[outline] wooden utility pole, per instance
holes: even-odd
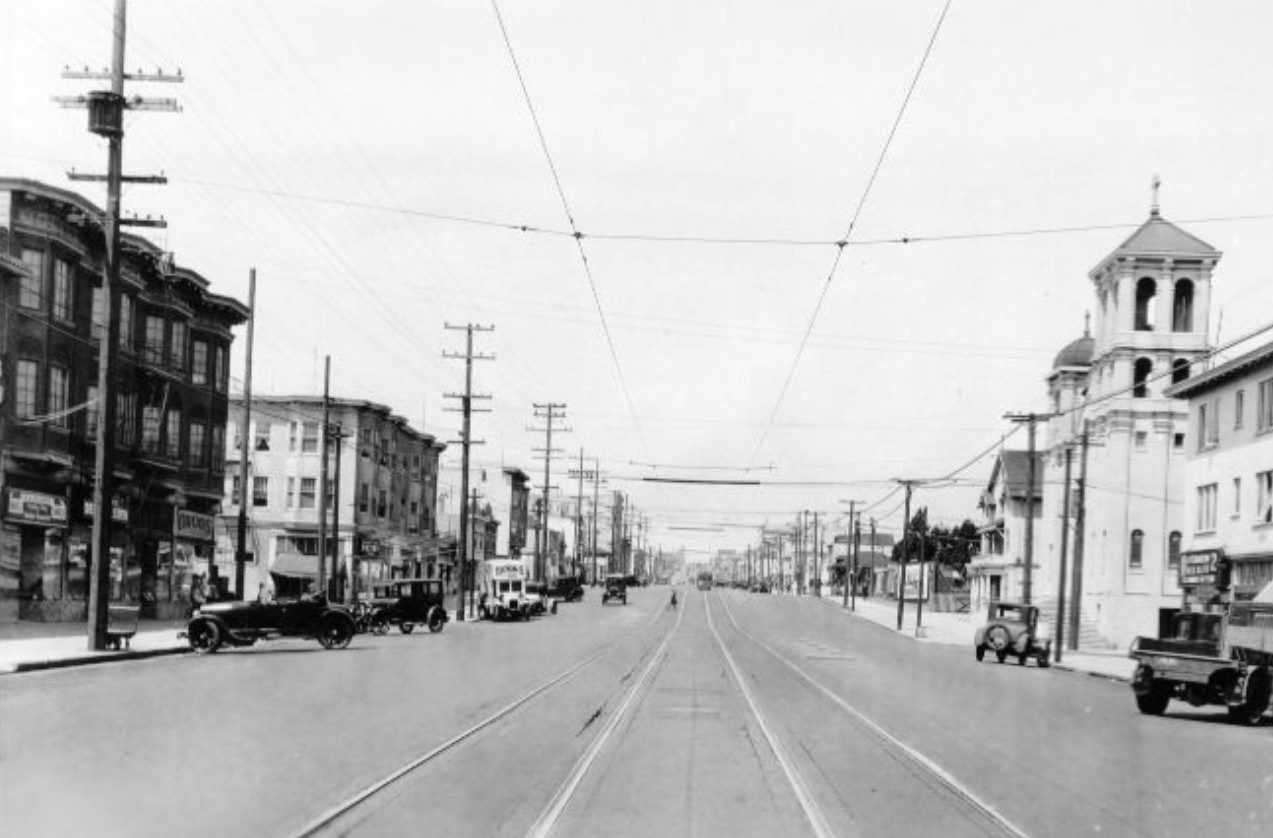
[[[917,481],[907,480],[900,481],[905,490],[904,525],[903,529],[902,546],[899,563],[899,575],[897,589],[898,608],[897,613],[897,630],[901,631],[903,627],[904,613],[904,603],[905,573],[907,564],[909,548],[910,508],[913,488]]]
[[[330,355],[326,355],[324,365],[324,387],[323,391],[320,448],[320,472],[318,492],[318,572],[317,577],[319,592],[325,592],[330,598],[331,592],[327,572],[327,514],[326,510],[329,432],[330,424]]]
[[[69,173],[70,180],[106,182],[107,191],[106,208],[101,220],[105,243],[105,268],[102,278],[104,314],[98,353],[97,396],[99,407],[94,460],[93,519],[87,611],[87,631],[88,649],[98,651],[107,649],[109,616],[111,555],[115,491],[113,475],[115,464],[114,448],[118,410],[113,384],[119,340],[131,341],[131,336],[119,334],[121,242],[119,229],[122,225],[166,227],[163,220],[124,219],[121,215],[121,183],[167,183],[164,176],[124,176],[122,170],[123,115],[125,110],[179,110],[174,99],[125,99],[124,81],[181,82],[183,77],[161,74],[125,74],[126,0],[114,0],[112,58],[110,73],[64,70],[62,78],[109,80],[111,89],[79,96],[55,97],[55,101],[67,108],[88,108],[88,130],[108,140],[107,173],[100,175]]]
[[[341,555],[340,522],[339,512],[340,494],[342,446],[344,436],[342,424],[338,422],[332,425],[331,436],[335,444],[334,475],[331,492],[329,493],[332,519],[332,535],[330,540],[332,545],[332,576],[338,578]],[[357,602],[357,572],[356,557],[351,549],[350,561],[347,566],[350,581],[345,592],[345,601],[349,603]],[[326,508],[322,515],[326,517]]]
[[[470,558],[468,544],[469,516],[468,506],[470,447],[485,442],[471,440],[471,414],[475,412],[489,412],[489,410],[472,408],[473,400],[491,399],[490,395],[475,395],[472,391],[472,365],[474,360],[494,360],[495,355],[473,354],[473,332],[491,332],[495,327],[470,324],[455,326],[447,323],[443,326],[448,330],[462,330],[466,332],[466,348],[463,354],[445,351],[442,357],[452,359],[463,359],[465,363],[465,390],[463,394],[447,393],[444,398],[461,399],[463,420],[459,443],[462,447],[460,507],[460,531],[457,546],[458,580],[457,621],[465,621],[465,594],[470,584]],[[458,409],[447,408],[451,413]]]
[[[1072,594],[1069,617],[1069,648],[1073,651],[1078,650],[1081,615],[1085,546],[1085,529],[1088,455],[1090,440],[1089,421],[1085,417],[1080,441],[1080,458],[1079,475],[1075,500],[1077,505],[1072,578]]]
[[[548,580],[548,555],[549,542],[548,521],[550,508],[551,474],[551,463],[553,455],[559,450],[553,448],[552,441],[554,430],[558,432],[568,432],[570,428],[554,428],[554,421],[565,417],[566,403],[533,403],[535,417],[546,420],[545,428],[527,428],[533,432],[544,432],[546,436],[546,447],[542,449],[532,449],[532,451],[542,451],[544,458],[544,479],[542,490],[541,532],[536,545],[536,566],[535,579],[544,582]]]
[[[249,463],[250,453],[254,448],[250,427],[252,392],[252,367],[254,332],[256,272],[254,268],[249,272],[249,314],[247,324],[244,390],[241,422],[239,455],[240,494],[237,521],[237,531],[235,573],[235,586],[240,599],[246,599],[245,583],[247,516],[246,492],[249,476]]]
[[[1071,486],[1071,476],[1073,448],[1067,443],[1065,450],[1065,462],[1063,488],[1063,500],[1060,560],[1058,576],[1058,597],[1056,623],[1055,659],[1058,663],[1062,661],[1062,649],[1064,642],[1067,617],[1066,608],[1067,568],[1069,537]]]
[[[599,490],[601,479],[599,464],[599,458],[594,458],[594,493],[593,500],[592,535],[593,584],[597,584],[598,562],[599,499]]]
[[[1027,502],[1026,507],[1023,563],[1024,567],[1022,598],[1024,604],[1030,605],[1032,598],[1033,546],[1036,464],[1036,427],[1038,422],[1053,417],[1052,413],[1032,413],[1005,414],[1005,418],[1018,423],[1026,423],[1028,431],[1028,475],[1026,491]]]

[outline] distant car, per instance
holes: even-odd
[[[993,602],[988,606],[986,621],[976,629],[974,643],[976,660],[982,661],[987,651],[992,651],[1001,664],[1010,656],[1015,657],[1020,665],[1024,666],[1030,658],[1034,658],[1040,668],[1047,668],[1050,662],[1051,640],[1047,624],[1040,624],[1039,610],[1036,606],[1009,602]]]
[[[223,646],[250,646],[259,640],[280,636],[316,638],[325,649],[337,649],[346,647],[356,632],[355,621],[351,614],[341,606],[329,604],[326,597],[320,594],[304,596],[298,599],[281,599],[273,602],[237,601],[205,604],[192,615],[183,634],[194,651],[201,654],[214,653]]]
[[[605,581],[605,589],[602,596],[602,603],[604,604],[611,600],[620,600],[623,604],[627,605],[627,595],[628,577],[621,574],[611,574],[606,576]]]
[[[378,581],[374,586],[374,596],[371,602],[370,626],[373,633],[384,634],[391,624],[397,624],[402,634],[410,634],[416,625],[424,625],[433,633],[441,632],[449,618],[444,605],[444,592],[443,583],[441,579],[404,578]]]

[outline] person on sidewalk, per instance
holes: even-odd
[[[190,614],[191,616],[203,606],[207,601],[207,590],[204,576],[200,574],[194,574],[192,578],[191,591],[191,603]]]

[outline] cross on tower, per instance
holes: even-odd
[[[1161,184],[1161,180],[1157,174],[1155,174],[1151,183],[1152,198],[1151,211],[1151,216],[1156,217],[1159,215],[1159,191]]]

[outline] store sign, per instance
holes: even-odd
[[[1199,553],[1185,554],[1182,558],[1180,569],[1180,587],[1210,584],[1214,585],[1217,580],[1217,573],[1219,557],[1219,551],[1204,551]]]
[[[42,493],[11,489],[7,491],[6,516],[10,521],[25,523],[66,526],[68,518],[65,498]]]
[[[129,521],[129,513],[127,508],[119,501],[112,502],[112,519],[116,522],[127,524]],[[83,505],[83,514],[85,518],[93,519],[95,514],[95,504],[91,501],[85,501]]]
[[[212,542],[215,537],[213,516],[178,509],[180,510],[175,510],[174,527],[174,537],[179,539]]]

